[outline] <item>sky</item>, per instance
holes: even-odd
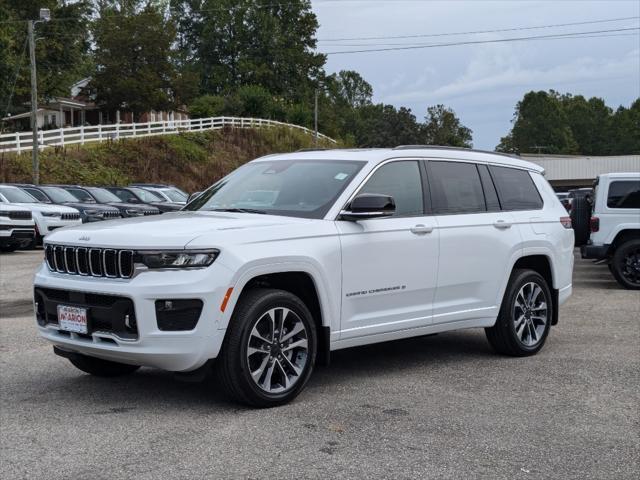
[[[421,122],[429,105],[443,104],[453,109],[464,124],[473,130],[473,147],[492,150],[510,129],[516,103],[529,91],[554,89],[559,92],[601,97],[610,107],[629,106],[640,94],[640,37],[637,30],[595,33],[588,38],[549,39],[377,52],[329,55],[325,68],[329,74],[342,70],[356,70],[373,86],[375,102],[409,107]],[[540,0],[536,1],[498,0],[311,0],[320,25],[318,32],[318,51],[325,53],[352,50],[387,48],[392,44],[401,46],[468,41],[485,41],[519,37],[640,27],[640,0]],[[541,26],[615,19],[637,17],[632,19],[570,26],[464,35],[395,39],[359,40],[340,40],[368,37],[427,35]]]

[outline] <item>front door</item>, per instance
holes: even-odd
[[[373,173],[358,192],[391,195],[396,202],[396,214],[391,217],[357,221],[336,221],[342,248],[342,307],[340,339],[344,339],[389,332],[423,326],[430,323],[438,268],[438,231],[431,216],[425,214],[425,196],[423,190],[423,168],[418,161],[403,160],[385,163]]]

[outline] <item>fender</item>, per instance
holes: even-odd
[[[315,260],[307,257],[284,257],[280,259],[269,259],[265,264],[260,261],[251,262],[235,274],[229,285],[233,290],[218,324],[218,329],[226,329],[228,325],[239,298],[244,288],[251,279],[266,274],[292,272],[303,272],[310,276],[316,288],[322,316],[322,326],[330,328],[333,333],[339,331],[340,321],[340,305],[336,305],[332,298],[341,298],[340,294],[332,295],[325,275]],[[337,281],[337,287],[341,290],[341,282]]]
[[[611,230],[604,243],[604,244],[608,245],[612,244],[619,233],[625,230],[635,230],[640,236],[640,222],[635,222],[631,223],[625,223],[617,225],[616,228]]]

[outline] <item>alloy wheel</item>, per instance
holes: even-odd
[[[523,285],[516,296],[513,308],[512,316],[517,337],[520,342],[527,347],[534,347],[542,340],[548,319],[548,301],[544,291],[541,286],[534,282],[529,282]]]
[[[627,254],[622,260],[621,273],[624,278],[630,283],[635,286],[640,286],[640,249],[631,249]]]
[[[292,310],[282,307],[277,307],[264,312],[254,324],[248,339],[246,356],[252,381],[262,390],[271,394],[277,394],[285,392],[293,388],[299,381],[307,365],[308,359],[308,332],[301,318]]]

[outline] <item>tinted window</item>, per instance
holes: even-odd
[[[478,169],[481,177],[482,183],[483,188],[488,211],[498,211],[501,209],[498,197],[493,181],[491,177],[487,165],[478,165]]]
[[[95,203],[95,201],[93,197],[87,192],[82,189],[72,188],[67,188],[66,190],[68,191],[80,201],[90,203]]]
[[[57,187],[41,187],[41,189],[53,202],[57,203],[78,202],[77,198],[67,191],[61,188]]]
[[[28,188],[23,188],[24,192],[25,191],[34,197],[39,201],[41,202],[50,203],[50,201],[48,197],[42,192],[36,189]]]
[[[111,189],[109,190],[113,193],[124,202],[133,203],[131,202],[136,202],[139,200],[132,193],[126,190],[122,189]]]
[[[610,184],[607,201],[607,206],[610,208],[633,208],[637,209],[640,208],[640,181],[615,181]]]
[[[497,189],[502,209],[507,210],[530,210],[541,209],[543,205],[542,200],[530,174],[529,171],[512,168],[491,166],[490,171]]]
[[[28,193],[18,188],[14,187],[0,187],[0,193],[6,198],[8,202],[17,203],[35,203],[38,201]]]
[[[394,216],[401,216],[420,215],[424,213],[424,208],[422,183],[418,161],[401,161],[386,164],[379,168],[365,184],[359,193],[366,193],[390,195],[394,198],[396,206],[396,211]]]
[[[443,214],[456,213],[469,213],[486,211],[485,201],[480,177],[476,165],[471,163],[431,161],[429,169],[429,183],[432,189],[432,199],[434,212]]]

